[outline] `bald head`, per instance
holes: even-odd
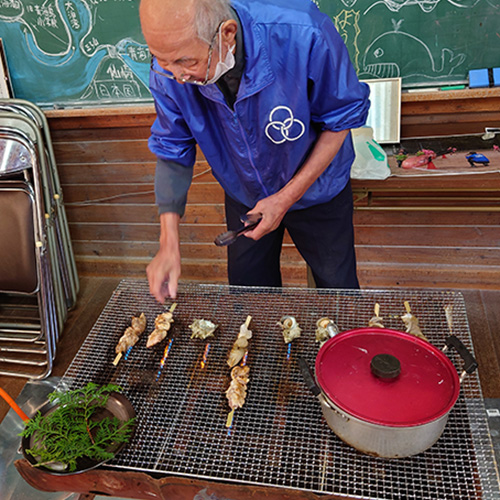
[[[212,36],[221,22],[231,18],[230,0],[184,0],[180,2],[176,0],[141,0],[140,9],[140,14],[142,29],[147,42],[150,31],[168,31],[181,29],[195,35],[202,41],[210,43]]]
[[[178,82],[203,81],[215,72],[215,66],[219,58],[225,57],[229,47],[233,47],[237,26],[236,20],[231,19],[231,12],[229,8],[229,0],[185,0],[181,2],[177,0],[142,0],[140,6],[140,13],[142,30],[150,51],[156,59],[157,64],[174,75]],[[219,50],[219,44],[214,44],[217,32],[223,49]],[[215,57],[210,58],[213,52]]]
[[[194,15],[195,11],[194,6],[195,0],[184,0],[182,3],[177,0],[142,0],[140,6],[140,15],[142,31],[149,46],[151,42],[156,43],[155,39],[165,33],[182,32],[192,36],[195,32],[194,19]]]

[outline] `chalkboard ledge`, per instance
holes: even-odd
[[[156,115],[154,104],[128,106],[126,105],[119,106],[78,108],[56,109],[43,111],[49,121],[51,129],[60,130],[75,128],[94,128],[137,127],[147,125],[151,125]]]
[[[462,100],[487,98],[492,97],[500,97],[500,87],[496,87],[492,88],[462,89],[457,90],[435,91],[427,91],[423,88],[421,91],[407,92],[403,92],[401,98],[402,102],[429,101],[439,101],[454,100],[458,99]]]
[[[456,90],[445,91],[401,93],[401,138],[445,136],[468,134],[476,134],[484,132],[485,127],[498,127],[500,123],[500,87],[494,88]],[[72,109],[44,110],[53,130],[118,128],[150,126],[155,118],[155,107],[149,103],[143,105]]]

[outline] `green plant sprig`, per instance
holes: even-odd
[[[53,412],[43,416],[39,412],[27,422],[24,430],[20,435],[24,437],[32,437],[32,447],[25,450],[37,460],[36,466],[48,466],[55,463],[63,464],[72,472],[76,471],[78,458],[86,457],[98,462],[112,458],[114,454],[111,449],[121,443],[128,442],[131,436],[135,419],[131,419],[124,422],[115,417],[92,420],[97,409],[105,407],[111,392],[121,392],[121,387],[111,384],[100,387],[93,383],[88,383],[84,388],[66,392],[56,392],[49,394],[48,400],[59,405]]]

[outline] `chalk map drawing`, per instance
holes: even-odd
[[[0,36],[3,40],[16,97],[32,100],[41,105],[60,104],[85,104],[121,101],[126,102],[149,99],[150,95],[147,84],[149,76],[149,53],[140,29],[138,10],[139,0],[0,0]]]
[[[148,89],[149,67],[149,53],[141,32],[138,12],[139,0],[0,0],[0,36],[3,41],[16,97],[30,100],[42,106],[83,106],[107,103],[144,101],[152,99]],[[365,79],[401,76],[404,87],[429,86],[438,83],[467,83],[468,69],[496,67],[500,58],[500,0],[311,0],[331,17],[345,42],[359,77]]]
[[[318,0],[319,9],[329,14],[347,46],[353,63],[360,78],[371,79],[401,77],[404,87],[427,86],[439,83],[466,83],[469,69],[497,66],[500,59],[500,0],[338,0]]]

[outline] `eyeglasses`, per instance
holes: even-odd
[[[183,78],[183,73],[181,73],[181,81],[184,83],[190,83],[202,86],[206,85],[208,81],[211,63],[214,44],[218,33],[222,25],[226,21],[222,21],[219,25],[211,40],[208,51],[208,61],[205,79],[203,81],[191,80]],[[161,76],[174,80],[177,78],[170,72],[161,68],[154,55],[151,55],[151,59],[150,66],[151,71]],[[160,69],[155,69],[154,65],[155,61]]]

